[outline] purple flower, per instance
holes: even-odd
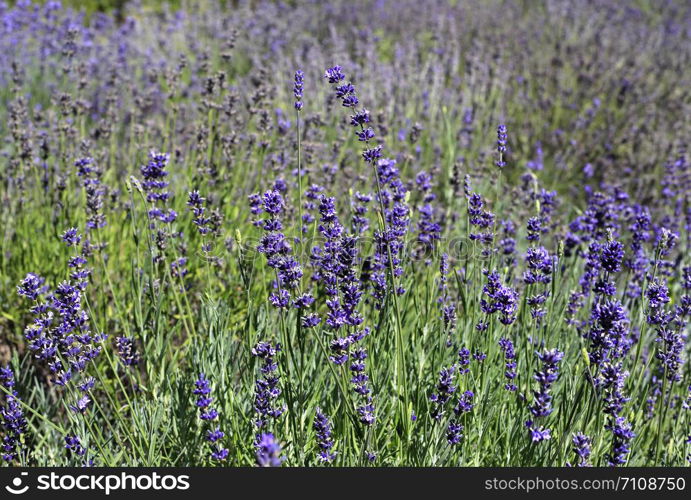
[[[363,159],[368,163],[374,163],[378,161],[378,160],[382,158],[382,145],[375,146],[377,147],[370,148],[363,150],[362,155]]]
[[[67,245],[69,247],[77,246],[81,241],[81,235],[78,234],[77,228],[68,228],[62,235],[62,239]]]
[[[669,381],[676,382],[681,380],[680,369],[684,362],[683,357],[683,353],[685,342],[684,336],[671,324],[658,326],[656,341],[659,345],[658,351],[655,356],[660,362],[660,372],[665,375]]]
[[[24,416],[18,393],[15,389],[15,382],[13,370],[8,366],[4,366],[0,368],[0,383],[8,393],[3,392],[4,398],[4,404],[0,409],[0,414],[2,417],[2,427],[5,432],[2,444],[3,451],[2,456],[6,462],[11,462],[17,458],[22,451],[21,436],[27,432],[27,422]]]
[[[580,432],[573,435],[572,442],[574,447],[573,448],[574,453],[578,456],[578,467],[590,467],[588,460],[591,454],[591,450],[592,442],[591,438]]]
[[[358,140],[362,142],[367,142],[374,138],[375,134],[373,129],[369,127],[368,127],[356,132],[357,137],[358,135]]]
[[[103,212],[103,200],[106,194],[106,190],[101,183],[101,169],[97,168],[94,159],[90,157],[84,157],[75,161],[78,176],[82,178],[83,186],[86,194],[87,230],[98,228],[102,228],[106,226],[106,221]]]
[[[218,412],[213,408],[209,408],[213,400],[211,396],[211,389],[209,381],[202,372],[195,383],[195,389],[193,390],[193,394],[198,396],[196,402],[196,406],[201,410],[200,419],[209,421],[214,420],[218,417]]]
[[[463,432],[463,426],[451,419],[448,424],[446,433],[446,437],[447,441],[450,445],[454,445],[459,444],[463,437],[462,430]]]
[[[226,460],[229,454],[229,450],[226,448],[220,448],[214,447],[211,454],[211,458],[215,460],[222,461]]]
[[[484,230],[493,226],[495,221],[495,216],[491,212],[484,210],[484,202],[481,196],[476,193],[471,193],[468,199],[468,212],[470,224]],[[470,239],[482,240],[481,236],[483,233],[472,234],[471,232]]]
[[[89,391],[94,387],[95,383],[95,378],[93,377],[87,377],[83,382],[77,385],[78,389],[82,392],[85,393]]]
[[[361,347],[352,352],[350,369],[353,374],[351,381],[354,391],[361,396],[367,396],[370,394],[371,390],[368,385],[369,378],[365,373],[365,361],[367,357],[366,349]]]
[[[78,456],[84,456],[86,453],[86,449],[82,445],[80,440],[76,435],[65,436],[65,448],[71,451]]]
[[[621,362],[617,363],[611,363],[607,362],[602,365],[599,374],[598,379],[595,381],[596,385],[602,389],[602,398],[604,402],[604,413],[614,417],[620,414],[623,410],[624,405],[631,399],[627,397],[623,393],[625,381],[629,374],[628,372],[623,370]]]
[[[255,441],[256,457],[256,462],[259,467],[280,467],[285,458],[281,454],[281,448],[279,444],[271,433],[262,433],[257,436]]]
[[[441,221],[437,212],[432,204],[428,203],[418,208],[419,218],[417,228],[418,233],[417,238],[419,246],[415,248],[413,255],[414,259],[420,259],[420,255],[431,254],[435,247],[436,242],[440,239],[442,230]]]
[[[518,300],[519,296],[517,291],[507,286],[501,284],[500,276],[496,271],[490,272],[484,269],[483,273],[487,278],[487,283],[483,288],[483,293],[488,299],[482,298],[480,302],[482,311],[489,315],[499,313],[501,323],[507,325],[512,324],[515,320],[518,307]]]
[[[194,216],[193,223],[197,228],[198,232],[202,235],[205,235],[212,231],[211,224],[211,219],[206,214],[206,209],[205,205],[206,199],[202,197],[198,191],[193,191],[188,194],[187,204]]]
[[[79,399],[75,405],[69,405],[70,410],[71,410],[75,413],[81,413],[81,414],[85,413],[89,406],[91,400],[86,394]]]
[[[610,273],[615,273],[621,271],[621,266],[624,256],[624,245],[616,240],[607,243],[602,247],[601,260],[601,268]]]
[[[325,71],[325,77],[329,83],[334,84],[339,82],[345,79],[345,76],[340,66],[337,65],[329,68]]]
[[[322,196],[319,205],[320,217],[319,231],[325,240],[322,246],[315,246],[310,257],[317,270],[312,277],[324,287],[327,298],[326,304],[329,309],[326,320],[327,326],[334,331],[346,326],[358,326],[364,321],[357,309],[363,295],[362,286],[357,275],[357,266],[358,254],[356,237],[345,234],[345,229],[341,224],[337,215],[334,198]]]
[[[156,230],[154,236],[157,253],[153,256],[153,261],[158,264],[164,260],[170,234],[163,227],[157,228],[157,221],[167,225],[177,220],[177,213],[172,209],[165,207],[172,195],[167,189],[169,183],[165,180],[168,175],[166,170],[169,159],[169,155],[151,150],[149,154],[149,160],[146,165],[140,166],[140,171],[144,180],[142,186],[146,195],[147,202],[151,204],[148,214],[150,229]]]
[[[616,417],[605,427],[612,432],[612,445],[611,450],[607,455],[608,465],[612,467],[626,464],[626,457],[630,451],[630,441],[636,436],[632,429],[631,424],[623,417]]]
[[[276,401],[282,392],[279,386],[279,378],[276,373],[278,366],[274,358],[281,349],[280,343],[275,346],[267,342],[259,342],[252,350],[252,355],[260,359],[262,363],[260,369],[262,376],[255,381],[255,390],[254,409],[257,415],[255,424],[259,430],[266,425],[269,419],[278,419],[283,413],[286,407],[280,406],[276,406]]]
[[[536,283],[550,284],[551,280],[552,268],[555,258],[550,256],[547,250],[543,247],[535,247],[528,249],[525,259],[528,269],[524,274],[523,279],[528,286]]]
[[[367,426],[369,426],[373,424],[376,418],[375,409],[372,403],[372,399],[370,397],[369,402],[362,404],[356,408],[356,412],[358,413],[360,422]]]
[[[168,175],[166,169],[169,159],[168,154],[151,151],[149,154],[149,162],[145,165],[141,166],[140,170],[144,180],[142,185],[147,195],[147,201],[153,203],[160,202],[164,204],[170,199],[170,192],[166,191],[169,182],[164,180]],[[164,218],[160,212],[149,213],[152,215]]]
[[[199,377],[195,382],[195,388],[192,393],[197,396],[196,405],[200,410],[199,418],[205,423],[215,420],[219,415],[216,409],[210,407],[213,400],[211,396],[212,391],[209,380],[206,378],[204,373],[200,373]],[[214,429],[208,429],[206,432],[206,439],[211,445],[211,453],[210,455],[212,459],[221,461],[226,459],[230,451],[220,446],[220,441],[225,435],[218,426]]]
[[[82,268],[86,259],[80,259],[75,266],[69,277],[77,281],[63,281],[49,294],[45,302],[38,302],[38,294],[43,293],[43,288],[36,290],[36,279],[31,277],[20,284],[21,294],[35,297],[35,303],[31,310],[35,317],[33,323],[26,328],[24,334],[27,341],[29,350],[33,352],[35,357],[46,365],[51,374],[53,382],[57,385],[64,386],[73,378],[74,374],[83,372],[91,361],[100,354],[102,347],[101,342],[107,337],[102,334],[94,334],[90,331],[88,315],[82,307],[82,295],[88,284],[89,269]],[[82,257],[90,252],[90,246],[87,240],[82,247]],[[68,238],[76,242],[77,233],[67,230],[72,235]]]
[[[355,192],[351,201],[352,223],[352,232],[357,235],[364,233],[369,229],[369,220],[366,216],[368,212],[368,205],[372,200],[372,196],[367,194],[363,194],[359,192]]]
[[[631,340],[629,334],[629,322],[628,317],[621,303],[616,300],[601,302],[594,302],[590,319],[591,329],[584,336],[590,341],[589,350],[590,363],[598,366],[606,361],[619,358],[628,352],[631,345]]]
[[[536,371],[533,377],[538,384],[538,389],[533,391],[533,402],[529,409],[534,419],[543,419],[550,415],[553,410],[551,405],[552,399],[550,392],[553,383],[557,380],[558,374],[558,364],[563,359],[564,353],[556,349],[552,349],[536,353],[542,366]],[[533,419],[526,421],[526,426],[529,430],[533,442],[539,442],[550,438],[550,430],[543,427],[535,427]]]
[[[23,296],[31,300],[37,300],[41,294],[45,291],[44,282],[45,284],[45,279],[33,273],[27,273],[26,277],[21,282],[17,287],[17,291],[18,295]]]
[[[318,325],[321,321],[321,319],[317,313],[311,313],[301,318],[301,323],[304,328],[313,328]]]
[[[529,431],[529,434],[533,443],[538,443],[547,440],[551,439],[551,433],[550,429],[546,429],[543,427],[538,428],[533,426],[533,422],[529,419],[525,424]]]
[[[660,309],[666,304],[670,302],[669,292],[665,283],[658,280],[654,280],[649,285],[645,293],[648,300],[648,304],[651,310],[648,316],[651,323],[655,324],[660,321]]]
[[[474,398],[474,394],[471,390],[466,390],[460,396],[456,406],[454,408],[454,413],[458,416],[471,412],[474,407],[474,403],[473,402]]]
[[[496,162],[496,166],[501,169],[506,166],[505,155],[507,151],[507,130],[505,124],[500,124],[497,129],[497,146],[498,158]]]
[[[456,388],[453,384],[453,379],[455,370],[455,366],[452,365],[451,367],[442,369],[439,375],[439,381],[436,388],[436,392],[431,394],[430,400],[433,404],[431,415],[434,420],[440,421],[444,413],[445,404],[449,401]]]
[[[125,366],[135,366],[139,363],[140,359],[139,353],[136,351],[136,347],[133,338],[123,336],[116,338],[116,345],[119,358]]]
[[[212,443],[214,443],[221,439],[225,436],[224,432],[223,432],[217,427],[216,429],[207,431],[207,440]]]
[[[533,242],[540,241],[540,236],[543,231],[542,224],[543,221],[541,217],[531,217],[527,222],[527,240]]]
[[[389,284],[394,282],[402,276],[403,272],[401,255],[403,251],[403,238],[408,231],[410,211],[406,201],[406,189],[400,179],[395,160],[382,158],[382,144],[370,146],[370,141],[375,137],[372,129],[366,129],[365,124],[370,123],[370,115],[365,109],[355,110],[358,103],[353,84],[339,84],[345,77],[339,65],[326,70],[325,76],[330,83],[335,84],[334,89],[336,97],[342,100],[343,106],[354,109],[351,118],[351,125],[358,130],[358,138],[367,146],[362,153],[363,160],[375,167],[377,178],[377,195],[384,212],[380,231],[375,233],[375,252],[373,270],[370,279],[377,308],[381,308],[389,288]],[[400,296],[406,290],[398,284],[393,292]]]
[[[275,189],[265,192],[262,203],[264,212],[269,216],[261,222],[261,226],[265,233],[260,240],[257,250],[265,255],[268,266],[276,270],[277,280],[275,284],[280,290],[271,294],[269,300],[274,307],[285,309],[291,304],[290,291],[297,288],[303,275],[302,268],[296,259],[291,255],[292,249],[285,236],[281,231],[282,227],[280,216],[284,209],[284,202],[281,193]]]
[[[505,360],[505,370],[504,375],[508,382],[504,386],[505,389],[514,393],[518,389],[514,382],[517,376],[516,369],[517,367],[516,358],[513,342],[509,339],[505,337],[499,340],[499,345],[504,354]]]
[[[317,443],[320,450],[318,456],[320,461],[329,463],[335,459],[336,455],[332,450],[334,443],[332,437],[332,427],[328,417],[322,411],[319,407],[317,407],[313,425],[317,438]]]
[[[463,375],[469,372],[470,358],[471,353],[466,347],[462,347],[457,354],[459,359],[458,364],[459,375]]]
[[[353,375],[350,380],[353,390],[356,394],[359,400],[359,405],[356,410],[360,416],[361,423],[368,426],[373,424],[375,420],[375,409],[373,399],[371,395],[371,389],[368,384],[369,378],[365,372],[366,368],[365,361],[367,357],[367,352],[364,347],[360,347],[352,353],[351,358],[350,370]]]
[[[297,111],[301,110],[303,106],[302,100],[303,94],[303,80],[304,74],[302,70],[296,70],[294,77],[294,82],[293,91],[295,99],[295,103],[294,106]]]

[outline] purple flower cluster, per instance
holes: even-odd
[[[80,438],[75,435],[69,435],[65,437],[65,448],[81,458],[86,454],[86,448],[82,444]]]
[[[516,245],[517,243],[515,238],[517,230],[515,225],[511,220],[505,219],[500,222],[501,226],[501,234],[502,238],[499,242],[499,247],[506,266],[512,268],[516,266]]]
[[[339,65],[326,69],[325,78],[333,87],[336,98],[340,100],[343,106],[353,110],[350,121],[351,126],[355,128],[358,140],[364,143],[366,148],[362,153],[363,160],[374,167],[377,185],[377,199],[382,210],[383,224],[379,231],[375,232],[375,251],[373,267],[370,277],[373,287],[373,293],[377,307],[381,307],[388,290],[387,279],[387,270],[391,271],[390,279],[393,284],[396,278],[400,280],[403,273],[402,262],[402,254],[404,247],[403,239],[407,233],[410,222],[410,210],[406,201],[407,190],[400,178],[395,159],[382,158],[382,144],[370,147],[370,143],[375,137],[374,131],[369,125],[371,120],[369,112],[365,109],[356,110],[359,103],[354,86],[350,83],[342,83],[346,77]],[[406,291],[399,284],[394,292],[400,295]]]
[[[14,373],[9,366],[0,367],[0,382],[7,393],[4,393],[4,404],[0,409],[0,414],[2,417],[2,427],[5,432],[2,443],[3,459],[7,462],[11,462],[18,458],[22,452],[22,436],[27,432],[27,422],[24,416],[19,397],[15,387]]]
[[[483,288],[483,293],[486,298],[482,298],[480,303],[481,309],[485,314],[490,315],[498,313],[500,322],[505,325],[509,325],[515,322],[519,296],[517,291],[501,283],[500,274],[496,271],[483,270],[483,274],[487,277],[487,283]]]
[[[590,361],[597,368],[605,362],[623,357],[630,349],[632,342],[630,336],[628,316],[621,302],[613,299],[601,302],[595,302],[592,308],[590,320],[590,329],[586,332],[585,336],[590,342],[588,350]]]
[[[613,301],[594,302],[590,320],[591,326],[589,331],[586,335],[590,342],[588,352],[591,368],[590,372],[594,378],[593,382],[600,392],[604,405],[603,411],[608,415],[608,422],[605,427],[612,432],[613,439],[612,450],[609,456],[610,465],[617,465],[625,462],[625,455],[629,452],[626,444],[633,436],[630,426],[620,414],[629,399],[624,392],[624,385],[629,373],[623,369],[622,359],[627,355],[633,342],[629,329],[629,319],[620,301]],[[626,438],[630,433],[631,437]]]
[[[371,389],[368,384],[369,378],[365,372],[366,368],[365,362],[367,358],[367,350],[363,347],[358,347],[352,354],[351,359],[350,370],[352,374],[351,383],[353,390],[359,398],[359,402],[356,410],[359,416],[361,423],[368,426],[373,424],[376,418],[373,398],[371,394]]]
[[[375,232],[375,252],[371,279],[373,287],[373,294],[377,307],[382,307],[388,288],[386,274],[389,269],[392,274],[392,280],[396,279],[400,281],[403,274],[403,262],[404,238],[407,233],[410,222],[410,210],[406,201],[407,190],[400,178],[400,173],[395,160],[386,158],[378,159],[376,166],[378,181],[378,192],[377,197],[384,211],[384,226],[383,230]],[[399,284],[395,291],[396,295],[402,295],[406,290]]]
[[[149,160],[146,165],[141,166],[140,171],[144,180],[142,185],[146,194],[147,201],[153,205],[148,211],[149,219],[154,220],[158,220],[165,223],[173,223],[177,218],[177,213],[171,209],[165,210],[165,205],[169,200],[171,196],[170,192],[166,190],[169,183],[164,179],[169,175],[166,170],[169,159],[169,154],[161,153],[152,150],[149,154]]]
[[[152,261],[158,265],[164,261],[171,235],[166,226],[174,222],[178,215],[175,210],[166,207],[172,194],[166,189],[169,183],[165,180],[168,175],[167,169],[169,154],[160,153],[152,150],[149,154],[149,161],[140,167],[140,171],[144,180],[142,186],[146,195],[146,199],[150,206],[148,210],[149,228],[154,232],[152,237],[155,250],[152,249]],[[182,277],[186,272],[179,261],[171,265],[171,271],[178,277]],[[160,227],[157,222],[164,223]]]
[[[556,349],[536,353],[541,364],[541,368],[536,371],[533,377],[538,384],[538,389],[533,391],[533,402],[529,409],[534,419],[544,419],[552,413],[552,396],[550,393],[552,386],[558,377],[558,364],[563,359],[564,353]],[[529,430],[531,438],[533,442],[540,442],[551,438],[550,429],[536,426],[533,419],[526,421],[526,426]]]
[[[429,398],[432,405],[431,416],[435,421],[440,422],[445,414],[447,404],[453,396],[457,388],[454,384],[454,377],[457,371],[459,375],[466,375],[469,371],[470,357],[470,351],[464,347],[458,351],[458,363],[442,369],[439,374],[439,380],[436,386],[436,391],[431,394]],[[474,393],[469,390],[465,390],[459,397],[453,411],[456,418],[451,418],[446,425],[446,439],[449,445],[453,446],[457,444],[462,440],[464,427],[456,420],[465,414],[471,412],[474,406]],[[484,358],[483,354],[478,353],[472,356],[480,363]]]
[[[628,371],[624,371],[621,362],[615,363],[606,362],[601,366],[600,371],[599,378],[596,383],[598,387],[602,390],[602,396],[604,404],[604,412],[614,418],[620,414],[623,410],[624,405],[631,399],[624,395],[624,389],[625,381],[629,374]]]
[[[450,445],[454,445],[459,444],[463,437],[462,431],[464,430],[464,426],[454,420],[450,420],[447,427],[446,436],[447,441]]]
[[[444,414],[446,404],[451,398],[456,389],[454,385],[454,376],[456,368],[454,364],[448,368],[443,368],[439,374],[439,381],[436,388],[436,392],[430,395],[430,400],[433,404],[431,415],[433,419],[439,421]]]
[[[533,247],[528,250],[525,258],[527,267],[523,277],[524,284],[531,285],[538,283],[547,284],[551,283],[551,275],[556,258],[549,255],[549,252],[543,247]]]
[[[292,255],[292,249],[283,232],[280,216],[284,209],[284,201],[280,192],[274,189],[266,192],[262,199],[262,207],[268,218],[261,221],[261,226],[265,232],[260,241],[257,250],[265,255],[268,265],[276,271],[277,279],[274,285],[277,290],[270,295],[269,300],[274,307],[281,309],[288,308],[291,303],[291,291],[297,288],[303,275],[302,267]],[[298,307],[306,305],[304,300],[296,303]]]
[[[681,297],[680,304],[669,310],[664,307],[670,302],[669,289],[664,281],[654,279],[648,286],[645,295],[648,300],[647,322],[655,328],[657,335],[655,341],[659,345],[655,357],[659,360],[658,373],[660,378],[664,377],[673,382],[678,382],[681,378],[680,369],[684,362],[683,353],[686,338],[684,331],[686,324],[685,316],[688,312],[689,299],[687,294]],[[687,283],[683,283],[683,287],[686,289]]]
[[[200,410],[200,419],[206,421],[213,421],[218,417],[218,413],[216,409],[211,407],[210,406],[213,400],[211,396],[211,387],[208,379],[206,379],[203,372],[195,382],[195,388],[192,393],[197,396],[196,405]]]
[[[603,245],[600,257],[600,263],[603,270],[609,273],[616,273],[620,271],[622,262],[624,258],[624,246],[620,241],[612,240]]]
[[[425,171],[421,171],[417,175],[415,179],[416,186],[422,195],[422,204],[416,209],[419,215],[417,225],[417,245],[412,255],[415,260],[420,260],[423,256],[428,255],[434,250],[436,243],[441,237],[443,214],[438,213],[439,211],[434,203],[436,196],[432,191],[432,176]]]
[[[565,246],[568,252],[580,244],[594,242],[605,242],[610,235],[617,239],[626,208],[626,204],[620,192],[612,193],[596,192],[591,194],[587,200],[588,204],[583,214],[575,218],[569,225],[569,232],[566,236]]]
[[[613,439],[611,452],[607,454],[608,463],[611,467],[626,464],[626,457],[630,451],[630,442],[635,436],[630,423],[623,417],[618,416],[610,420],[605,429],[612,431]]]
[[[140,360],[140,356],[137,351],[134,339],[132,337],[122,336],[116,338],[116,345],[118,356],[123,364],[128,367],[136,366]]]
[[[318,446],[320,450],[318,454],[318,459],[322,462],[330,463],[335,459],[336,453],[332,451],[334,444],[332,437],[332,426],[327,415],[322,412],[321,408],[317,407],[313,425],[314,430],[316,434]]]
[[[650,325],[665,325],[670,319],[663,307],[670,302],[669,291],[666,284],[659,280],[653,280],[648,286],[645,295],[648,300],[648,308],[647,320]]]
[[[492,251],[491,246],[494,240],[494,233],[495,215],[484,208],[484,202],[482,196],[473,192],[468,197],[467,201],[469,221],[470,225],[476,228],[478,232],[471,232],[468,237],[474,241],[479,241],[483,247],[483,255],[487,256]]]
[[[352,232],[357,235],[365,233],[370,227],[368,217],[367,219],[368,208],[368,204],[372,201],[373,197],[369,194],[363,194],[359,192],[355,192],[352,197],[351,201],[352,221]]]
[[[573,435],[572,439],[573,447],[573,452],[577,455],[578,459],[577,467],[589,467],[590,465],[588,461],[592,450],[592,439],[583,433],[580,432]]]
[[[32,301],[37,301],[40,295],[46,292],[48,288],[45,284],[45,279],[33,273],[27,273],[26,277],[23,279],[17,287],[17,295],[25,297]]]
[[[504,168],[506,165],[505,157],[507,150],[507,139],[508,139],[506,126],[504,124],[500,124],[497,128],[497,148],[498,158],[496,162],[496,166],[500,169]]]
[[[513,342],[508,338],[504,337],[499,340],[499,346],[504,354],[505,362],[505,368],[504,377],[508,380],[503,387],[508,391],[514,392],[518,389],[514,382],[517,377],[517,368],[516,355]]]
[[[205,199],[200,194],[198,190],[189,192],[187,204],[194,216],[193,222],[197,229],[200,235],[207,235],[211,230],[210,224],[211,220],[206,214]]]
[[[454,412],[457,417],[459,417],[466,413],[468,413],[472,411],[474,407],[474,398],[475,394],[470,390],[466,390],[461,394],[455,407],[454,408]]]
[[[542,219],[539,217],[530,217],[527,222],[527,240],[531,242],[540,242],[541,233],[543,232]]]
[[[18,287],[18,294],[31,299],[34,303],[31,309],[34,319],[33,323],[25,328],[24,334],[29,348],[37,358],[47,365],[52,376],[52,382],[63,387],[72,379],[75,374],[84,372],[90,362],[100,354],[106,335],[92,333],[89,326],[89,318],[82,305],[84,291],[88,283],[89,269],[85,267],[90,249],[89,243],[85,240],[80,253],[68,259],[68,267],[73,269],[70,275],[71,280],[63,281],[47,296],[45,301],[38,300],[48,290],[43,285],[43,279],[32,273],[28,274]],[[76,229],[72,228],[65,231],[62,238],[69,247],[78,245],[82,240]]]
[[[293,91],[295,99],[294,107],[298,111],[302,110],[303,106],[302,98],[303,96],[303,82],[304,74],[302,70],[296,70],[294,77],[294,84]]]
[[[211,395],[212,391],[209,380],[206,378],[204,373],[201,373],[195,383],[195,388],[192,393],[197,396],[196,405],[200,411],[199,418],[206,424],[215,421],[219,415],[217,410],[211,406],[213,399]],[[215,429],[207,429],[206,434],[206,439],[211,445],[211,459],[223,461],[228,457],[229,451],[227,448],[223,448],[220,442],[225,435],[217,426]]]
[[[86,195],[86,207],[87,219],[86,224],[87,230],[102,228],[106,226],[106,220],[103,211],[103,201],[106,191],[101,182],[101,171],[97,166],[94,159],[90,157],[84,157],[75,161],[75,166],[77,169],[77,175],[82,178],[83,185]]]
[[[257,436],[255,441],[256,457],[256,462],[259,467],[280,467],[285,459],[285,457],[281,455],[282,451],[280,445],[276,440],[273,434],[269,433],[262,433]]]
[[[364,321],[357,309],[362,296],[360,281],[356,274],[356,267],[358,251],[357,246],[357,240],[354,236],[346,235],[337,215],[335,205],[335,198],[322,196],[319,206],[320,218],[319,231],[325,240],[322,247],[317,246],[312,249],[311,259],[316,269],[313,279],[321,283],[328,298],[326,303],[329,310],[326,321],[327,326],[333,330],[337,330],[344,326],[357,327]]]
[[[274,358],[281,349],[280,343],[275,346],[267,342],[259,342],[252,350],[252,355],[262,360],[262,365],[260,369],[262,376],[255,381],[255,392],[254,409],[257,415],[255,422],[256,427],[260,429],[268,424],[269,419],[277,419],[286,411],[284,406],[276,406],[276,401],[281,393],[279,385],[279,377],[276,373],[278,366]]]

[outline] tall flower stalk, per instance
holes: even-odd
[[[395,376],[398,401],[399,416],[407,435],[410,426],[408,417],[409,399],[406,381],[405,349],[398,297],[406,291],[399,284],[403,271],[401,260],[403,249],[402,239],[408,230],[409,220],[409,210],[405,198],[406,190],[399,178],[394,160],[382,159],[382,144],[370,146],[376,134],[370,125],[371,119],[369,111],[364,108],[358,109],[359,101],[356,95],[355,87],[350,83],[344,83],[345,75],[340,66],[334,66],[325,70],[325,78],[333,87],[336,98],[340,100],[343,107],[352,110],[350,124],[355,130],[358,141],[364,143],[365,148],[362,152],[362,159],[372,167],[376,183],[380,214],[380,230],[375,235],[376,248],[375,261],[377,265],[372,276],[377,304],[382,307],[385,298],[390,296],[393,303],[396,322],[396,353]],[[387,279],[381,275],[387,269]]]

